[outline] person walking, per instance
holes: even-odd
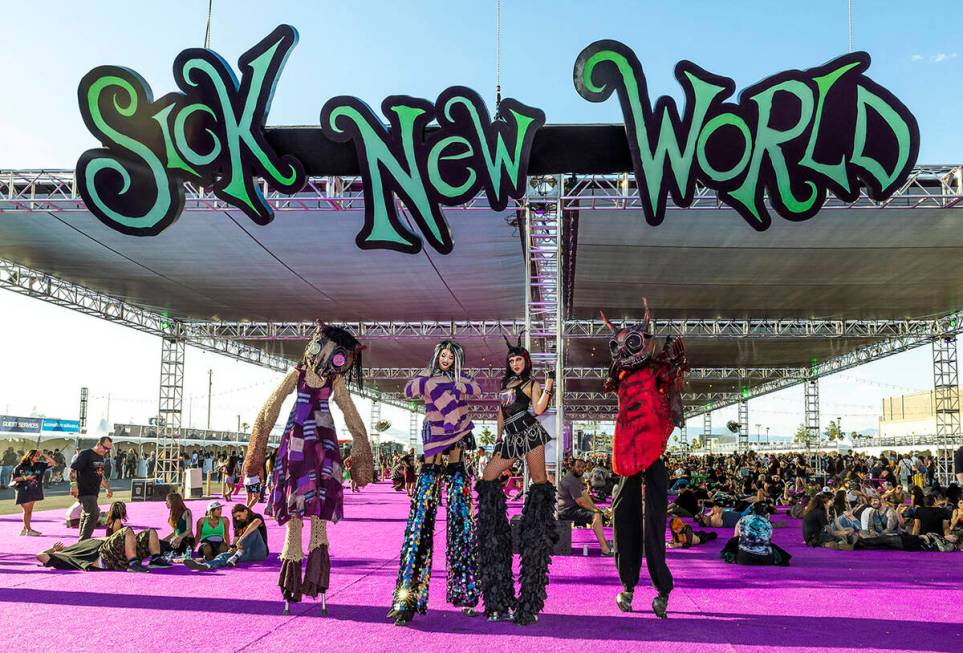
[[[13,482],[16,488],[16,504],[20,506],[23,512],[23,528],[20,533],[21,536],[41,536],[40,532],[32,529],[31,524],[32,511],[36,502],[44,500],[43,485],[44,474],[55,465],[55,461],[40,449],[30,449],[13,470]]]
[[[79,528],[80,532],[79,541],[90,539],[98,522],[100,513],[98,502],[99,490],[104,487],[107,498],[112,498],[113,492],[109,485],[109,473],[105,475],[105,459],[112,447],[112,438],[103,435],[97,442],[93,448],[82,451],[71,465],[71,496],[75,497],[81,505],[82,510]]]

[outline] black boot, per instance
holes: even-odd
[[[549,483],[538,483],[530,486],[523,509],[519,535],[520,539],[519,545],[521,556],[520,589],[517,608],[514,617],[515,623],[523,625],[534,623],[544,606],[548,581],[548,571],[553,550],[558,539],[555,514],[555,486]]]
[[[477,528],[478,550],[478,570],[486,616],[491,620],[504,619],[516,604],[512,571],[512,548],[511,529],[507,517],[506,499],[498,481],[478,480],[475,485],[478,496]]]
[[[652,606],[653,612],[659,619],[667,619],[667,607],[669,595],[666,593],[660,593],[653,599]]]

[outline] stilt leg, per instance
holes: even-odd
[[[319,593],[324,597],[330,583],[330,561],[328,540],[326,530],[326,522],[316,517],[311,517],[311,532],[308,557],[305,568],[303,588],[303,593],[316,598]],[[326,604],[322,598],[322,615],[326,614]]]
[[[285,543],[280,556],[281,560],[281,568],[278,582],[285,604],[285,614],[288,614],[289,602],[300,602],[302,594],[302,586],[301,565],[303,558],[303,552],[301,539],[302,523],[301,518],[292,518],[286,525]]]
[[[515,623],[522,625],[535,623],[547,597],[548,572],[554,546],[558,539],[555,514],[555,487],[549,483],[531,484],[523,509],[519,535],[521,559],[520,586],[517,609],[514,616]]]
[[[426,613],[432,559],[434,526],[439,496],[439,467],[427,463],[422,468],[417,481],[401,551],[399,572],[390,612],[388,617],[396,620],[396,624],[403,625],[409,621],[415,612]]]
[[[447,599],[450,604],[465,609],[471,610],[478,604],[479,596],[477,553],[477,542],[472,502],[471,480],[467,473],[463,462],[448,463],[446,471],[447,539]]]

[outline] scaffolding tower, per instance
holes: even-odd
[[[955,335],[935,338],[932,345],[934,378],[934,403],[936,422],[936,438],[938,450],[936,454],[938,480],[945,488],[955,477],[953,466],[955,448],[962,446],[958,368],[957,344]]]
[[[822,472],[822,467],[819,455],[820,437],[820,414],[819,391],[819,378],[810,378],[804,385],[804,424],[806,432],[806,438],[805,442],[808,457],[813,457],[814,471],[818,474]]]
[[[749,447],[749,423],[748,400],[743,397],[740,401],[738,407],[738,420],[739,424],[738,441],[738,447],[739,451],[744,452],[748,451]]]
[[[157,429],[157,438],[155,446],[155,458],[154,477],[159,482],[179,486],[181,478],[181,425],[183,394],[185,354],[186,346],[184,340],[175,336],[162,337],[158,416],[154,424]]]

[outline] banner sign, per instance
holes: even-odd
[[[605,39],[589,45],[577,57],[574,70],[575,89],[586,101],[602,102],[616,94],[623,113],[625,137],[646,223],[656,226],[663,221],[669,195],[678,207],[692,204],[697,182],[714,190],[756,230],[769,228],[772,213],[796,222],[819,212],[830,192],[847,203],[857,199],[861,189],[873,200],[884,201],[901,187],[915,164],[919,148],[919,127],[910,111],[891,93],[865,75],[871,60],[866,52],[849,53],[817,68],[780,72],[742,91],[734,100],[735,82],[683,60],[674,69],[686,100],[681,108],[668,96],[651,101],[642,66],[629,46]],[[239,58],[240,82],[224,59],[208,49],[186,49],[174,61],[174,79],[180,90],[154,101],[150,87],[136,72],[117,66],[97,67],[82,78],[77,94],[85,125],[104,145],[82,154],[77,165],[77,183],[88,209],[106,225],[129,235],[152,236],[169,227],[184,209],[184,182],[211,188],[216,196],[264,226],[274,215],[254,179],[260,176],[269,188],[286,195],[298,192],[306,182],[304,159],[316,154],[276,151],[269,142],[265,123],[276,84],[298,37],[295,28],[283,24]],[[545,124],[545,113],[511,98],[502,101],[493,120],[479,94],[455,85],[434,100],[392,95],[381,104],[383,119],[358,97],[334,97],[322,105],[317,152],[352,144],[364,190],[364,224],[355,241],[360,248],[420,252],[423,237],[432,248],[447,255],[454,248],[442,207],[457,205],[483,193],[497,212],[524,196],[528,170],[537,169],[539,174],[566,174],[600,167],[599,159],[621,160],[608,131],[595,147],[585,147],[586,133],[602,133],[609,125],[568,132]],[[554,164],[530,166],[540,130],[577,141],[552,148]],[[397,214],[400,201],[421,234]]]
[[[36,434],[41,432],[42,419],[40,418],[0,415],[0,431],[7,432]]]
[[[44,432],[57,432],[80,433],[80,422],[77,420],[68,420],[44,418],[42,421],[42,425],[41,430]]]

